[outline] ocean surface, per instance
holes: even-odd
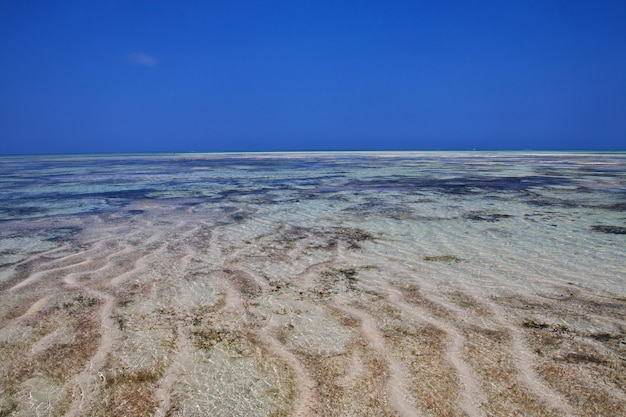
[[[626,415],[626,153],[446,152],[348,152],[336,153],[133,154],[123,155],[0,156],[0,415],[160,415],[164,416],[393,415]]]

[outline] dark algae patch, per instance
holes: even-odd
[[[422,258],[424,261],[433,262],[438,262],[457,263],[465,261],[465,260],[455,256],[451,255],[435,255],[433,256],[425,256]]]
[[[498,213],[484,212],[477,211],[473,212],[466,213],[463,217],[465,219],[475,221],[479,221],[496,222],[507,218],[511,218],[512,216],[508,214]]]
[[[590,229],[594,232],[608,234],[626,234],[626,227],[619,226],[601,225],[593,225]]]
[[[551,326],[549,324],[530,319],[523,321],[521,324],[523,327],[537,329],[543,329],[548,328]]]
[[[340,227],[331,229],[331,232],[340,240],[345,242],[350,249],[359,249],[362,242],[374,240],[374,236],[370,233],[366,231],[361,229]]]

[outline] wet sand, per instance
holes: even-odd
[[[407,231],[407,224],[424,220],[389,217],[382,226],[372,227],[371,213],[350,211],[350,220],[314,215],[317,210],[295,201],[290,209],[195,205],[156,199],[134,201],[120,210],[105,213],[9,220],[2,223],[2,230],[19,239],[53,232],[40,240],[52,243],[6,265],[0,273],[0,415],[13,416],[478,416],[626,416],[626,295],[608,289],[623,287],[623,262],[605,268],[601,261],[569,260],[579,267],[557,268],[552,255],[540,259],[541,250],[507,248],[506,242],[515,241],[500,221],[466,209],[467,237],[457,229],[442,231],[443,235]],[[572,277],[582,271],[615,278],[614,284],[592,285],[593,276]],[[591,231],[590,235],[619,245],[622,234]],[[483,246],[472,252],[472,231],[502,250]]]

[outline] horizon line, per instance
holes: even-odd
[[[439,153],[447,152],[486,153],[496,152],[511,153],[560,153],[626,153],[626,148],[620,149],[568,149],[564,148],[544,149],[523,148],[503,149],[476,149],[459,148],[455,149],[347,149],[343,150],[329,149],[314,149],[300,150],[296,149],[282,150],[205,150],[199,151],[195,150],[175,151],[115,151],[93,152],[63,152],[41,153],[0,153],[0,157],[39,156],[78,156],[85,155],[102,156],[125,155],[144,155],[148,154],[163,155],[212,154],[296,154],[337,153]]]

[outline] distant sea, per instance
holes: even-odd
[[[626,152],[305,152],[301,153],[228,153],[0,156],[0,398],[0,415],[30,415],[37,406],[59,414],[88,415],[333,415],[479,415],[626,414],[623,387],[626,347]],[[575,400],[580,397],[596,398],[589,404]]]

